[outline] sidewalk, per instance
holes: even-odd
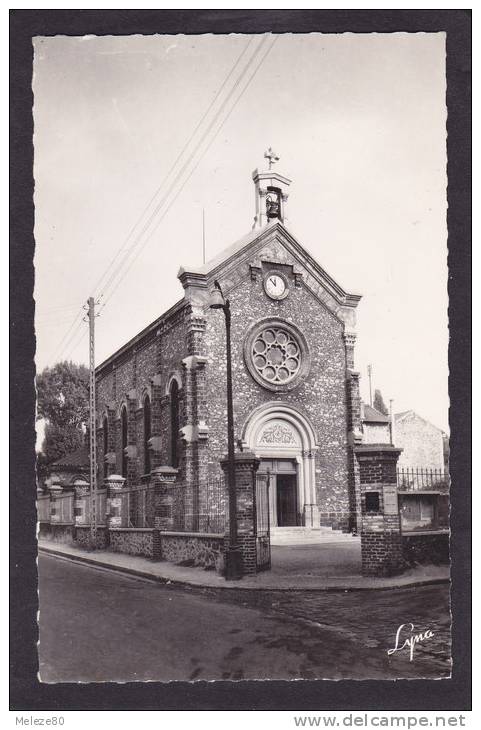
[[[449,566],[417,566],[399,576],[387,578],[367,578],[360,575],[360,566],[353,556],[356,546],[334,550],[333,546],[325,549],[318,546],[286,547],[272,547],[272,570],[246,577],[239,581],[227,581],[214,571],[207,571],[200,568],[185,567],[166,562],[153,562],[147,558],[106,551],[93,552],[45,540],[39,540],[39,552],[45,553],[95,566],[163,583],[174,583],[204,588],[258,590],[288,590],[342,591],[397,588],[449,582]]]

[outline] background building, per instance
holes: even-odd
[[[398,464],[399,468],[413,468],[434,469],[442,471],[445,469],[445,464],[443,438],[444,434],[442,430],[420,416],[412,410],[395,414],[394,418],[395,426],[395,445],[403,449]]]

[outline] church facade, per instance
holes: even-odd
[[[226,365],[226,334],[223,313],[209,307],[215,280],[231,303],[234,426],[237,449],[253,451],[260,460],[259,472],[271,473],[270,524],[275,527],[330,525],[346,531],[356,526],[360,508],[358,468],[353,448],[362,436],[358,373],[354,369],[355,319],[360,296],[348,293],[327,274],[289,230],[286,218],[290,180],[271,169],[253,173],[256,213],[253,230],[202,268],[181,268],[178,275],[185,291],[182,299],[99,366],[96,371],[97,389],[99,487],[109,474],[123,474],[128,488],[147,483],[154,468],[167,465],[177,470],[177,489],[182,492],[185,528],[199,529],[199,517],[205,510],[211,484],[222,474],[220,463],[227,451]]]

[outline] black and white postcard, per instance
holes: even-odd
[[[462,52],[452,47],[449,22],[468,30],[455,11],[427,11],[425,28],[417,11],[407,11],[414,28],[385,10],[385,24],[355,24],[336,28],[337,10],[321,13],[327,22],[302,26],[303,11],[287,11],[284,27],[263,24],[267,11],[250,11],[257,26],[206,27],[209,11],[182,24],[159,11],[150,32],[122,24],[121,11],[105,11],[103,29],[56,23],[56,11],[31,11],[53,15],[53,22],[31,33],[31,89],[34,258],[32,262],[35,346],[29,354],[35,402],[35,480],[22,486],[37,515],[30,542],[38,552],[38,684],[51,693],[65,684],[188,683],[197,693],[206,682],[228,682],[233,693],[255,679],[273,687],[275,682],[381,680],[390,692],[403,680],[435,680],[438,688],[461,677],[453,649],[453,554],[462,575],[468,559],[460,544],[460,490],[469,490],[466,449],[455,411],[463,398],[457,362],[470,332],[456,330],[467,243],[456,239],[448,184],[461,190],[466,168],[456,175],[449,125],[453,95],[446,62]],[[456,143],[469,145],[461,123]]]

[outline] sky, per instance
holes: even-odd
[[[251,230],[254,213],[253,169],[265,167],[264,152],[271,145],[280,157],[276,170],[291,179],[288,228],[344,290],[364,295],[358,307],[356,367],[361,373],[361,396],[369,403],[368,364],[373,364],[373,384],[397,412],[412,409],[448,433],[448,417],[445,33],[337,34],[261,35],[54,37],[34,39],[34,112],[36,363],[39,371],[63,358],[88,363],[87,325],[81,321],[83,304],[89,296],[100,297],[96,322],[96,362],[103,360],[182,297],[183,289],[176,276],[180,267],[202,265],[202,219],[204,210],[207,260]]]

